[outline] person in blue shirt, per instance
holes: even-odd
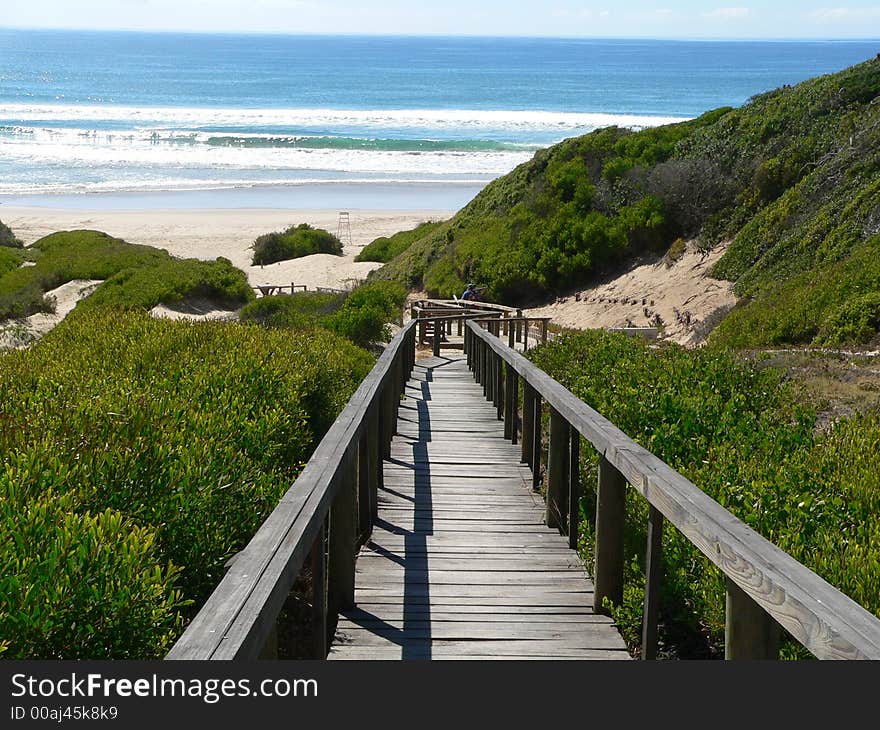
[[[461,299],[467,301],[476,301],[478,298],[478,294],[475,285],[472,283],[468,283],[466,290],[462,293]]]

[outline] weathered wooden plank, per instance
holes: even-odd
[[[405,658],[410,660],[459,661],[566,661],[605,660],[623,658],[630,658],[617,656],[621,652],[598,650],[584,650],[580,653],[567,656],[556,655],[552,656],[543,655],[527,656],[512,654],[462,656],[456,654],[448,655],[442,654],[433,656],[429,653],[420,656],[412,652],[408,652]],[[340,661],[349,660],[399,660],[403,658],[403,650],[396,647],[388,649],[373,647],[363,651],[353,648],[343,648],[329,658]]]
[[[433,606],[425,605],[404,606],[400,604],[389,604],[373,603],[364,604],[343,613],[339,621],[352,621],[362,625],[375,621],[384,621],[392,623],[407,621],[455,621],[461,620],[476,621],[548,621],[557,619],[579,621],[601,624],[610,624],[611,620],[605,616],[594,614],[588,606],[489,606],[468,604],[456,605],[437,604]]]
[[[378,497],[380,511],[370,542],[362,548],[357,566],[356,608],[341,617],[331,658],[338,658],[340,649],[366,659],[389,655],[384,640],[393,638],[407,645],[397,649],[396,658],[479,656],[518,656],[552,658],[570,652],[573,657],[626,655],[610,619],[594,614],[592,587],[576,554],[569,549],[565,538],[543,524],[543,501],[531,489],[532,470],[520,463],[521,450],[503,439],[503,425],[494,419],[493,406],[483,400],[483,387],[461,388],[462,378],[470,378],[462,358],[459,367],[454,360],[435,371],[419,371],[419,384],[410,383],[399,410],[399,418]],[[486,387],[498,407],[505,392],[497,383],[498,366],[488,369]],[[579,647],[585,631],[608,635]],[[431,638],[430,646],[418,641]]]
[[[362,632],[357,637],[357,646],[388,646],[405,642],[407,647],[430,647],[432,654],[495,655],[507,652],[529,654],[542,654],[551,658],[557,653],[562,654],[573,653],[580,649],[602,649],[610,651],[619,650],[625,653],[622,639],[614,632],[602,627],[602,630],[579,636],[572,634],[564,637],[531,640],[526,638],[489,640],[429,638],[402,638],[397,642],[393,638]],[[337,641],[341,645],[347,644],[347,635],[337,635]]]
[[[527,360],[469,322],[467,326],[480,345],[507,362],[555,409],[571,424],[656,508],[743,591],[819,658],[880,658],[880,620],[747,526],[710,498],[697,487],[649,452],[633,442],[620,430]]]
[[[565,607],[574,608],[586,608],[592,610],[593,606],[592,593],[588,591],[583,593],[551,593],[543,592],[536,594],[498,595],[494,592],[483,596],[445,595],[407,595],[407,609],[420,606],[438,607],[479,605],[503,607],[505,611],[515,606],[526,608],[549,608],[554,610]],[[390,604],[401,607],[403,594],[400,590],[391,592],[368,591],[356,592],[358,607],[364,607]]]

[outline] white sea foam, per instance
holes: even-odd
[[[304,184],[351,181],[489,181],[531,158],[536,149],[563,138],[608,125],[642,127],[671,122],[678,118],[531,111],[431,110],[228,109],[121,107],[106,105],[50,105],[0,104],[0,194],[52,192],[203,189],[215,187],[244,187],[261,184]]]
[[[0,118],[25,122],[49,121],[84,122],[126,122],[132,125],[169,126],[193,129],[250,129],[272,127],[303,127],[329,129],[340,126],[351,127],[413,129],[452,129],[589,130],[612,125],[640,128],[682,121],[683,117],[575,112],[458,109],[355,110],[318,108],[262,109],[149,107],[103,105],[34,105],[17,103],[0,105]]]

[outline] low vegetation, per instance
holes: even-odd
[[[244,321],[254,321],[271,328],[321,327],[347,338],[356,344],[364,347],[377,342],[388,341],[391,335],[388,323],[400,321],[402,308],[406,298],[406,291],[400,284],[379,281],[362,285],[350,293],[336,294],[313,292],[298,292],[290,296],[273,296],[260,298],[242,310],[240,318]]]
[[[105,305],[150,308],[160,303],[171,304],[191,296],[202,296],[231,305],[240,305],[254,297],[244,274],[225,259],[209,262],[176,259],[163,250],[129,243],[96,231],[81,230],[55,233],[41,239],[21,253],[35,265],[7,267],[4,273],[4,255],[20,253],[7,249],[0,249],[0,292],[0,320],[51,310],[51,304],[44,296],[46,292],[74,279],[108,279],[86,306]]]
[[[411,230],[399,232],[389,237],[379,237],[363,248],[354,260],[358,262],[376,262],[387,263],[408,249],[415,241],[436,231],[440,226],[440,222],[427,221],[420,224],[415,228]]]
[[[342,243],[336,236],[323,229],[314,228],[308,224],[304,223],[296,226],[292,226],[281,232],[273,232],[259,236],[255,241],[252,247],[254,251],[252,259],[253,265],[266,265],[285,260],[297,258],[318,253],[341,255],[343,251]]]
[[[0,248],[21,248],[23,244],[15,235],[11,229],[0,220]]]
[[[255,299],[244,274],[223,258],[208,262],[173,258],[164,251],[130,244],[90,230],[47,236],[25,253],[0,247],[0,262],[10,261],[0,281],[11,302],[28,311],[21,294],[33,288],[35,302],[46,289],[77,277],[106,280],[59,325],[30,349],[0,354],[0,655],[11,658],[147,658],[163,656],[222,576],[225,562],[243,547],[294,480],[314,448],[374,362],[369,353],[355,346],[387,337],[386,323],[399,318],[406,292],[397,283],[377,282],[346,295],[310,294],[260,299],[245,308],[244,322],[191,323],[153,319],[147,311],[157,304],[201,298],[232,307]],[[18,269],[26,255],[37,265]]]
[[[690,351],[671,345],[655,349],[639,341],[599,331],[567,334],[529,353],[532,360],[637,441],[687,477],[735,515],[872,612],[880,615],[880,528],[875,518],[880,506],[876,477],[880,464],[880,414],[872,411],[833,425],[822,434],[815,429],[815,417],[791,382],[785,383],[780,372],[713,348]],[[664,576],[661,603],[661,643],[666,656],[716,657],[723,647],[724,585],[721,574],[683,537],[672,528],[664,532]],[[627,588],[622,606],[614,607],[613,614],[631,646],[638,646],[644,588],[644,551],[647,521],[646,502],[629,489],[627,504]],[[587,564],[591,565],[597,456],[591,453],[583,457],[582,548]],[[805,656],[804,649],[790,641],[784,650],[785,657]]]
[[[32,349],[0,355],[0,452],[4,457],[0,476],[0,650],[8,658],[145,658],[162,656],[221,577],[225,560],[241,549],[296,476],[312,450],[372,364],[371,356],[328,331],[290,333],[234,323],[185,323],[154,319],[144,312],[121,312],[113,307],[91,307],[64,321]]]
[[[24,259],[22,255],[17,251],[10,248],[0,247],[0,277],[3,277],[7,273],[19,267]]]

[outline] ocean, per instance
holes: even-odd
[[[722,105],[740,105],[755,94],[843,68],[880,52],[879,42],[712,42],[490,38],[226,35],[0,30],[0,204],[32,204],[39,201],[104,201],[106,205],[171,204],[176,200],[202,201],[223,207],[308,206],[322,199],[335,208],[348,201],[368,207],[454,208],[464,204],[486,183],[530,158],[538,148],[611,124],[639,128],[690,118]]]

